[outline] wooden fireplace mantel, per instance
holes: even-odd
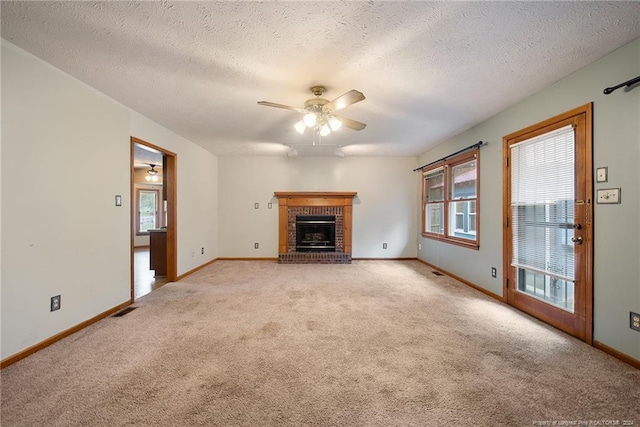
[[[344,252],[350,254],[352,250],[352,213],[353,199],[357,194],[357,192],[274,192],[274,194],[279,200],[279,253],[288,253],[288,210],[292,207],[342,207],[343,215],[343,228]]]
[[[280,206],[352,206],[352,200],[357,194],[357,192],[274,192],[274,196],[278,197]]]

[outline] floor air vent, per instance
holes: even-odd
[[[441,273],[437,271],[432,271],[433,274],[437,276],[443,276],[443,273]]]
[[[129,313],[137,308],[138,307],[128,307],[124,309],[113,315],[112,317],[121,317]]]

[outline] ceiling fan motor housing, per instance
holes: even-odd
[[[304,108],[305,109],[311,112],[320,113],[328,113],[328,111],[324,111],[323,107],[331,101],[326,99],[320,98],[326,90],[324,86],[314,86],[309,89],[316,97],[305,101]]]
[[[310,88],[311,92],[317,97],[322,96],[323,94],[326,90],[326,88],[322,86],[315,86]]]
[[[318,112],[322,111],[324,105],[328,104],[329,102],[328,100],[321,98],[313,98],[308,100],[306,100],[304,105],[304,109],[312,111],[316,111]]]

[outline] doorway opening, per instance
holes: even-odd
[[[131,282],[131,302],[141,297],[167,283],[176,279],[177,271],[176,248],[176,154],[134,137],[131,137]]]

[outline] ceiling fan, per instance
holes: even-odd
[[[331,101],[321,98],[326,89],[322,86],[315,86],[309,89],[317,97],[306,100],[302,108],[264,101],[258,101],[259,105],[279,108],[291,110],[304,114],[303,119],[295,124],[294,127],[299,133],[303,134],[306,128],[311,128],[316,131],[323,137],[338,129],[343,125],[351,129],[359,131],[365,128],[367,124],[334,114],[334,112],[338,111],[348,106],[364,100],[365,96],[360,92],[356,90],[351,90],[336,98]]]

